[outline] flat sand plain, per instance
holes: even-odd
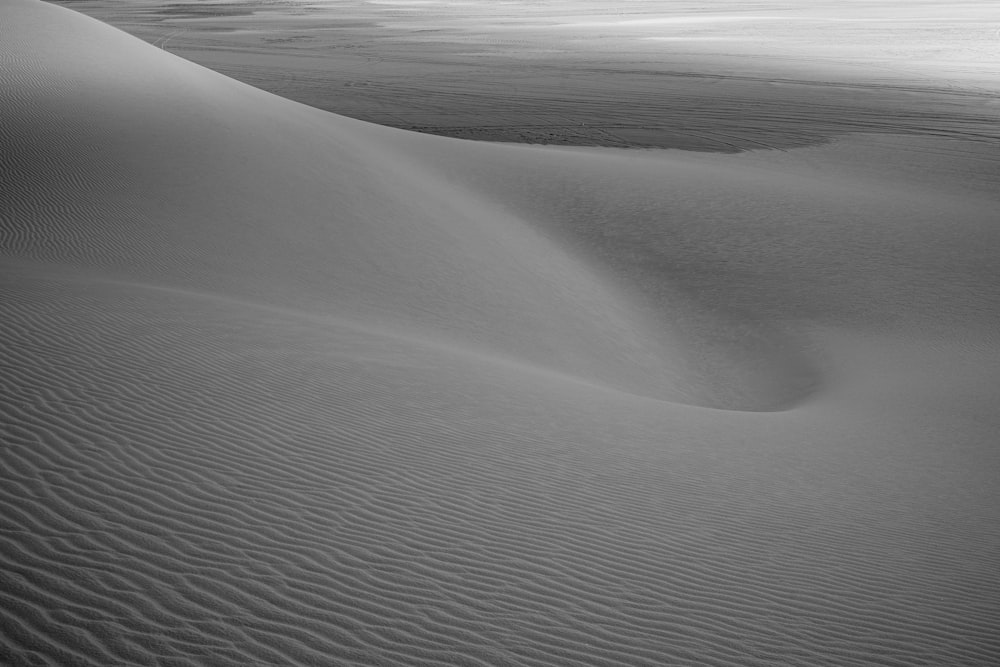
[[[808,145],[848,133],[894,133],[996,140],[1000,135],[996,102],[1000,91],[1000,9],[986,2],[904,2],[893,0],[781,2],[527,1],[490,2],[317,0],[235,0],[194,2],[69,0],[63,3],[119,27],[173,53],[270,92],[332,112],[388,126],[477,140],[567,145],[676,148],[723,152]]]
[[[283,99],[211,71],[69,9],[32,0],[9,0],[0,7],[0,658],[6,664],[332,665],[996,665],[1000,659],[1000,304],[997,143],[986,137],[855,134],[797,150],[725,154],[474,143],[373,125]]]

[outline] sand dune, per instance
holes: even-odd
[[[996,447],[1000,363],[996,144],[880,136],[778,154],[712,155],[603,151],[478,144],[372,126],[284,100],[194,65],[76,12],[31,0],[13,0],[0,9],[0,408],[1,474],[0,661],[15,664],[857,664],[993,664],[1000,660],[1000,451]]]

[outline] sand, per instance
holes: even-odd
[[[34,0],[11,0],[0,11],[0,458],[0,661],[12,664],[991,665],[1000,660],[1000,417],[997,144],[987,138],[862,134],[807,148],[735,155],[498,145],[423,135],[341,117],[251,88],[73,11]]]
[[[161,48],[278,95],[342,115],[399,128],[467,139],[557,145],[676,148],[720,152],[807,146],[852,133],[891,133],[1000,140],[996,107],[1000,77],[996,48],[1000,9],[984,2],[915,2],[911,0],[823,0],[667,2],[660,0],[487,1],[239,0],[170,2],[166,0],[67,0],[64,4],[117,26]]]

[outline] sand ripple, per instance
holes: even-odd
[[[299,107],[201,70],[75,13],[29,0],[5,4],[0,25],[0,185],[0,662],[15,664],[775,665],[995,664],[1000,658],[1000,565],[995,340],[976,329],[975,308],[993,298],[992,286],[979,285],[948,321],[953,338],[900,330],[927,315],[936,295],[917,297],[871,327],[872,304],[853,311],[831,297],[796,319],[797,303],[754,302],[737,284],[760,260],[749,240],[725,257],[695,232],[677,236],[695,253],[747,263],[700,292],[660,244],[633,272],[625,258],[640,245],[623,222],[595,244],[602,227],[592,218],[570,231],[567,220],[599,192],[569,198],[553,175],[551,200],[537,186],[516,197],[507,189],[527,174],[578,170],[584,182],[609,163],[546,153],[516,173],[507,150],[395,133]],[[941,291],[959,294],[976,268],[943,275]],[[651,206],[649,195],[608,186],[607,199]],[[941,259],[906,246],[910,276]],[[709,172],[678,165],[679,188],[702,197],[692,183]],[[982,224],[975,201],[959,211],[964,225]],[[773,171],[752,171],[767,187],[775,191]],[[792,277],[809,270],[779,254]],[[851,247],[809,251],[850,257]],[[830,296],[815,277],[807,294]],[[505,168],[510,182],[485,184]],[[755,214],[769,221],[785,204]],[[901,273],[884,282],[895,295]]]

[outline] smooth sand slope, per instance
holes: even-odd
[[[1000,660],[1000,417],[1000,293],[996,144],[880,137],[779,154],[640,153],[476,144],[373,126],[289,102],[215,74],[69,10],[31,0],[12,0],[0,8],[0,521],[0,662],[15,664],[474,664],[991,665]]]

